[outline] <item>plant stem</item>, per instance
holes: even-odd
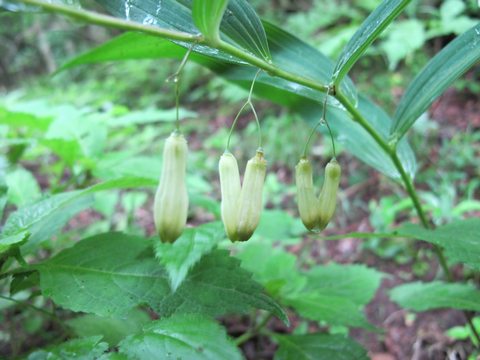
[[[146,25],[131,21],[124,20],[83,9],[78,9],[74,7],[40,0],[17,0],[17,2],[40,7],[48,11],[62,14],[78,20],[84,21],[93,24],[120,29],[132,31],[137,31],[170,39],[189,42],[202,42],[204,36],[197,34],[193,34],[152,26]]]
[[[386,153],[391,159],[395,167],[399,174],[407,192],[412,201],[423,227],[428,229],[432,229],[432,226],[427,217],[421,204],[411,178],[405,170],[400,160],[396,151],[396,142],[392,145],[387,142],[370,124],[357,109],[349,101],[341,92],[337,92],[336,97],[353,117],[353,120],[360,124]],[[433,245],[433,249],[446,276],[449,281],[453,280],[452,275],[449,269],[442,249],[437,245]]]
[[[468,324],[470,328],[472,333],[477,341],[476,349],[477,348],[479,348],[480,344],[480,336],[472,320],[473,316],[474,316],[474,312],[468,311],[464,311],[464,314],[466,318]]]
[[[297,83],[322,92],[327,92],[330,86],[321,84],[315,81],[289,72],[281,69],[274,65],[271,61],[262,59],[254,55],[236,47],[224,41],[220,41],[216,47],[209,42],[200,34],[193,34],[151,26],[129,21],[83,9],[77,9],[71,6],[67,6],[53,3],[48,3],[41,0],[16,0],[18,2],[30,5],[38,6],[48,11],[58,13],[93,24],[131,31],[137,31],[164,38],[192,43],[202,44],[222,50],[266,71],[272,76],[277,76]]]
[[[400,160],[396,151],[396,142],[392,146],[377,133],[370,125],[362,115],[341,93],[337,93],[336,97],[352,115],[354,120],[362,126],[374,139],[382,149],[384,149],[391,159],[395,167],[399,173],[404,184],[407,192],[413,203],[422,224],[422,226],[428,229],[432,229],[433,225],[428,219],[421,204],[411,178],[406,172]],[[440,265],[448,281],[452,282],[454,281],[453,276],[449,268],[442,248],[437,245],[433,245],[433,249],[438,259]],[[480,335],[477,331],[472,321],[470,312],[464,310],[463,312],[468,325],[478,344],[480,344]]]
[[[272,314],[269,314],[263,318],[254,328],[248,331],[237,338],[235,339],[234,343],[238,346],[246,342],[253,337],[266,326],[269,321],[273,316]]]

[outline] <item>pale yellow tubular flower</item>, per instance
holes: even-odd
[[[295,167],[295,171],[297,192],[297,199],[300,216],[303,223],[308,230],[313,230],[318,224],[320,215],[319,211],[318,200],[315,194],[315,190],[313,184],[313,174],[312,167],[308,159],[302,158]]]
[[[183,135],[177,132],[173,132],[167,139],[165,145],[163,153],[163,162],[159,185],[155,196],[154,205],[154,220],[157,231],[162,242],[174,242],[182,233],[185,227],[187,219],[189,202],[186,184],[186,166],[188,150],[187,143]]]
[[[262,150],[257,150],[256,155],[248,161],[241,191],[238,212],[238,218],[237,235],[239,241],[246,241],[252,236],[259,223],[263,204],[262,194],[265,180],[267,164]]]
[[[225,152],[221,157],[219,163],[219,169],[221,192],[221,215],[227,237],[232,241],[237,241],[238,239],[237,231],[238,219],[238,208],[241,189],[240,176],[237,162],[234,156],[229,152]]]
[[[327,165],[325,169],[325,179],[319,198],[319,220],[318,227],[320,230],[325,228],[328,224],[333,216],[335,212],[337,200],[337,195],[340,181],[341,171],[341,167],[335,159],[332,159]]]

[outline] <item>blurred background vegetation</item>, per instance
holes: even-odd
[[[143,60],[83,66],[59,73],[54,72],[70,58],[118,35],[118,31],[74,22],[61,16],[0,10],[0,218],[3,222],[12,211],[50,194],[86,187],[99,181],[127,174],[158,179],[163,140],[173,129],[175,99],[172,84],[164,81],[179,66],[176,60]],[[409,138],[420,163],[417,181],[423,201],[437,224],[465,216],[480,216],[480,67],[476,66],[443,95],[415,126]],[[414,0],[405,12],[381,37],[354,68],[351,75],[361,92],[369,96],[392,113],[406,86],[432,56],[454,37],[480,21],[477,0]],[[189,187],[193,201],[189,223],[197,224],[219,218],[218,201],[217,161],[224,148],[229,127],[236,113],[246,98],[246,92],[213,75],[198,65],[188,62],[182,77],[181,100],[182,128],[189,140],[191,152],[189,162]],[[261,118],[266,153],[270,169],[266,183],[267,210],[258,235],[284,241],[304,236],[297,221],[276,210],[281,209],[296,217],[292,171],[311,129],[295,113],[256,98],[255,104]],[[273,0],[269,1],[251,0],[252,4],[264,18],[282,26],[334,59],[364,19],[378,4],[379,0]],[[401,220],[414,216],[412,206],[399,185],[387,180],[342,151],[340,157],[344,172],[340,202],[335,222],[327,229],[327,235],[352,231],[385,231]],[[98,194],[92,208],[74,219],[55,246],[56,251],[82,236],[112,229],[151,235],[154,231],[150,211],[152,195],[143,191]],[[341,262],[393,260],[396,264],[408,264],[416,277],[428,276],[430,252],[406,241],[375,239],[359,242],[349,242],[337,242],[333,250],[326,244],[320,244],[311,261],[327,261],[322,256],[333,251],[332,258]],[[256,132],[250,113],[242,115],[232,143],[242,167],[255,150]],[[312,154],[319,184],[321,171],[331,155],[329,139],[320,135],[313,141]],[[43,322],[22,313],[25,318],[25,338],[40,331]],[[18,338],[13,353],[35,346],[24,339]],[[285,229],[275,227],[277,223],[288,224]],[[92,2],[84,2],[89,7],[96,7]],[[54,247],[46,244],[46,252]]]

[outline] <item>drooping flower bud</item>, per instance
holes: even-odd
[[[237,233],[239,241],[246,241],[252,236],[259,223],[262,209],[263,207],[263,200],[262,196],[266,173],[266,162],[263,151],[257,150],[256,155],[247,162],[244,179],[240,195],[238,214],[238,222]]]
[[[303,223],[308,230],[313,230],[318,224],[320,216],[317,197],[315,195],[315,191],[312,180],[313,176],[312,167],[308,159],[302,157],[295,168],[298,207],[301,219]]]
[[[188,149],[186,140],[181,133],[173,132],[167,139],[164,148],[162,170],[154,202],[154,220],[157,231],[162,242],[174,242],[182,233],[185,227],[188,213],[188,195],[186,185],[186,165]]]
[[[238,240],[237,230],[238,222],[238,207],[241,189],[240,176],[237,162],[234,156],[229,152],[225,152],[221,157],[219,163],[219,170],[221,190],[221,214],[225,229],[228,238],[234,241]]]
[[[257,150],[256,155],[248,161],[242,187],[240,184],[240,177],[237,163],[233,155],[227,152],[222,155],[219,164],[220,179],[222,198],[221,210],[222,214],[222,218],[227,236],[232,241],[246,241],[252,236],[259,222],[262,208],[262,195],[266,172],[266,161],[261,150]]]
[[[324,229],[328,224],[335,212],[337,199],[337,194],[340,181],[341,171],[341,167],[335,159],[332,159],[327,165],[325,169],[325,179],[319,198],[319,221],[318,225],[319,229]]]

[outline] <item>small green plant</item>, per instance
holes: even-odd
[[[150,109],[137,113],[115,108],[106,113],[86,108],[41,106],[37,101],[19,108],[6,101],[0,109],[0,130],[7,135],[6,150],[9,169],[5,182],[0,183],[0,210],[8,209],[0,238],[0,296],[10,306],[24,307],[47,316],[68,338],[46,340],[44,348],[30,353],[29,358],[149,359],[169,357],[191,359],[242,359],[241,346],[256,337],[275,344],[275,359],[368,359],[367,351],[349,336],[349,328],[379,331],[367,319],[363,309],[373,298],[386,274],[361,264],[322,264],[306,255],[326,234],[304,234],[299,219],[287,213],[263,208],[263,191],[267,169],[268,141],[252,100],[256,95],[288,108],[315,126],[308,139],[297,137],[300,161],[296,171],[300,217],[307,229],[323,230],[332,219],[340,187],[341,159],[336,159],[335,143],[400,186],[403,200],[384,198],[378,211],[372,201],[372,219],[377,219],[377,232],[331,235],[330,240],[351,237],[423,241],[436,256],[440,276],[431,282],[407,282],[390,289],[388,297],[401,308],[417,312],[446,308],[462,310],[476,347],[480,341],[473,317],[480,309],[480,293],[475,282],[452,271],[452,265],[460,264],[474,272],[480,270],[480,219],[437,217],[428,197],[418,191],[414,182],[418,169],[407,135],[419,118],[446,89],[480,60],[480,24],[471,24],[427,63],[407,88],[392,116],[358,91],[348,74],[383,31],[406,9],[409,0],[386,0],[380,3],[350,36],[335,62],[301,40],[272,23],[261,20],[246,0],[141,1],[135,0],[96,0],[111,16],[59,2],[35,0],[17,0],[20,10],[46,10],[93,24],[129,31],[65,63],[61,70],[98,62],[148,58],[177,58],[181,64],[168,83],[174,88],[175,108],[168,111]],[[219,162],[221,205],[206,194],[215,188],[187,166],[187,140],[194,137],[195,126],[185,120],[180,105],[182,79],[189,61],[198,63],[249,92],[226,137],[226,150]],[[256,153],[247,163],[242,185],[236,159],[229,151],[235,127],[244,108],[252,111],[257,133]],[[312,177],[316,170],[307,161],[309,142],[320,124],[326,124],[333,158],[326,166],[323,188],[317,199]],[[142,230],[118,231],[108,219],[119,203],[126,212],[123,222],[129,224],[132,210],[141,204],[149,207],[160,237],[148,237]],[[73,237],[62,237],[62,229],[77,213],[94,207],[104,220]],[[383,45],[395,65],[404,55],[391,46],[405,37],[404,32],[419,27],[412,18],[398,23]],[[19,166],[30,155],[49,184],[44,193],[29,169]],[[212,219],[187,226],[192,208],[201,206],[209,210]],[[231,314],[243,314],[246,326],[239,331],[219,325],[218,318],[229,321]],[[154,203],[132,189],[157,187]],[[205,155],[196,159],[202,169],[217,162]],[[25,326],[30,332],[40,332],[33,318]],[[418,48],[423,38],[407,38],[412,48]],[[173,130],[159,158],[161,139]],[[59,158],[53,170],[44,166],[54,156]],[[303,325],[292,330],[290,318]],[[26,133],[27,142],[17,141],[20,133]],[[301,249],[296,257],[287,244]],[[20,355],[18,347],[12,346],[12,356]],[[397,222],[399,212],[408,213]],[[283,131],[297,131],[293,125]],[[262,224],[261,214],[270,221]],[[10,1],[0,5],[11,8]],[[154,126],[164,120],[166,126]]]

